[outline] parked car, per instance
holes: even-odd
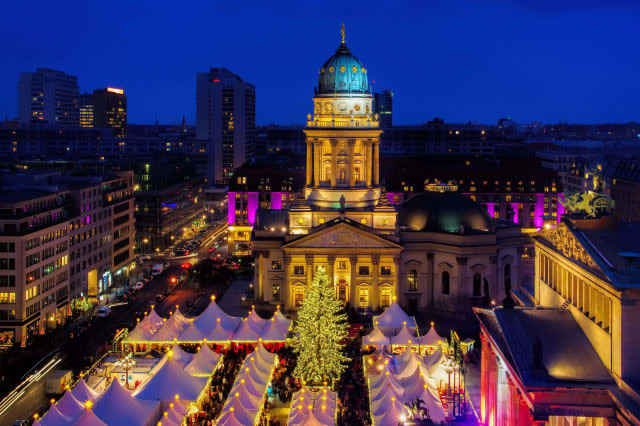
[[[144,282],[142,281],[138,281],[133,287],[133,289],[137,291],[142,289],[144,286]]]
[[[103,306],[98,310],[97,315],[99,317],[105,318],[109,316],[111,312],[111,308],[108,306]]]

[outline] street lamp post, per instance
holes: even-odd
[[[125,388],[129,390],[129,372],[135,365],[135,359],[133,358],[133,354],[134,353],[130,352],[122,358],[116,361],[115,365],[125,370]]]

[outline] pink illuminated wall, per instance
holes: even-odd
[[[544,193],[540,193],[535,195],[535,199],[536,199],[535,203],[534,222],[534,226],[537,228],[542,228],[544,221],[542,217],[545,214],[544,209]]]
[[[234,225],[235,223],[235,217],[236,219],[235,212],[236,208],[235,207],[235,192],[228,192],[228,225]]]
[[[518,210],[519,204],[517,203],[511,203],[511,207],[514,213],[513,220],[514,223],[517,224],[519,223],[519,208]]]
[[[492,218],[496,217],[495,216],[495,203],[486,203],[486,207],[488,215]]]
[[[247,203],[247,218],[249,225],[253,225],[255,221],[255,218],[259,203],[258,200],[258,192],[248,192]]]
[[[282,192],[271,192],[271,209],[281,210],[282,208]]]
[[[562,216],[565,212],[565,207],[560,202],[561,200],[564,201],[564,194],[559,193],[561,194],[557,194],[557,221],[559,224],[561,220],[561,214]]]

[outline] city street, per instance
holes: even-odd
[[[42,365],[32,373],[0,402],[0,425],[10,425],[17,419],[29,419],[36,412],[42,413],[49,406],[49,397],[45,392],[45,381],[52,371],[62,369],[74,370],[74,375],[87,368],[111,347],[113,336],[122,328],[134,328],[136,321],[136,317],[141,318],[151,305],[155,306],[158,313],[165,317],[175,310],[176,304],[186,316],[195,316],[204,310],[208,304],[212,294],[222,299],[225,289],[224,283],[209,283],[203,288],[192,287],[186,282],[182,283],[170,294],[160,302],[156,302],[156,296],[166,294],[172,279],[189,272],[180,266],[186,262],[193,264],[212,255],[207,249],[219,239],[224,242],[226,226],[223,224],[216,227],[204,238],[198,251],[191,256],[169,257],[170,249],[145,261],[141,267],[146,271],[150,271],[155,264],[168,262],[169,266],[158,277],[154,278],[125,303],[111,303],[112,311],[108,317],[102,318],[94,316],[86,323],[77,327],[60,349],[42,361]],[[226,256],[226,249],[224,245],[215,252]]]

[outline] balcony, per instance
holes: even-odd
[[[307,121],[307,127],[310,128],[375,128],[379,128],[379,122],[375,121],[366,120],[349,120],[345,121],[341,120],[340,121],[332,120],[330,121]]]

